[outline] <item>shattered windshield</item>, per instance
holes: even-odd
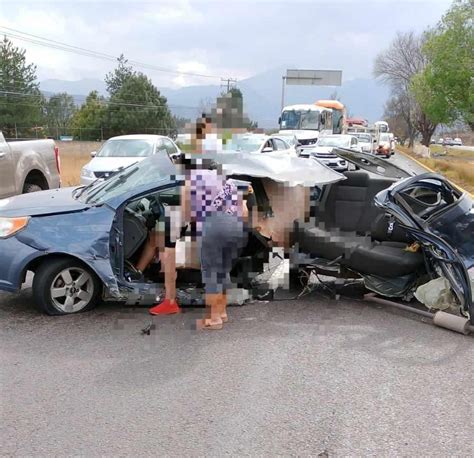
[[[78,196],[79,200],[83,201],[88,204],[101,204],[113,198],[131,191],[141,186],[149,184],[151,186],[169,176],[171,171],[172,163],[168,161],[170,167],[166,166],[167,164],[155,157],[133,164],[117,173],[107,180],[98,182],[85,190]]]

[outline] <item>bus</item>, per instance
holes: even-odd
[[[333,128],[332,109],[312,104],[298,104],[284,107],[279,119],[280,131],[281,134],[292,133],[296,136],[302,148],[311,148],[317,141],[319,135],[333,134]]]

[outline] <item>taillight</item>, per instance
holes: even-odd
[[[54,147],[54,151],[55,157],[57,170],[60,175],[60,157],[58,145]]]

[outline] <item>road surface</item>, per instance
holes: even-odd
[[[474,338],[431,326],[418,317],[362,302],[355,297],[333,301],[318,291],[297,301],[284,299],[269,303],[259,302],[230,309],[230,323],[221,331],[193,331],[192,326],[202,309],[186,309],[182,315],[155,318],[155,327],[148,336],[140,332],[150,321],[146,309],[127,308],[114,304],[103,305],[88,313],[58,318],[39,314],[33,307],[29,284],[18,296],[0,293],[1,403],[1,456],[105,455],[109,456],[184,455],[286,455],[473,456]]]

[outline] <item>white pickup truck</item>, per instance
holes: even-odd
[[[7,142],[0,131],[0,198],[3,198],[19,194],[57,188],[60,187],[60,164],[59,151],[53,140],[38,140],[16,141]]]

